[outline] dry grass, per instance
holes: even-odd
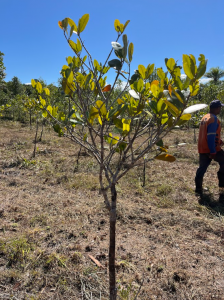
[[[77,168],[76,161],[79,148],[46,129],[42,142],[38,144],[37,156],[32,159],[34,133],[27,127],[23,127],[18,123],[1,121],[0,134],[0,248],[0,299],[25,299],[29,300],[72,299],[108,299],[108,271],[107,267],[108,253],[108,234],[109,230],[108,215],[103,203],[103,199],[98,192],[98,169],[91,157],[83,151]],[[136,168],[118,183],[117,262],[117,276],[120,299],[132,299],[142,284],[138,299],[144,300],[163,299],[189,299],[195,300],[224,299],[224,205],[218,202],[218,192],[216,174],[218,166],[212,163],[205,178],[205,184],[208,188],[207,196],[199,200],[194,194],[194,179],[198,158],[196,146],[193,142],[193,131],[174,131],[165,142],[172,146],[169,151],[177,156],[177,161],[170,165],[157,160],[146,167],[146,185],[142,187],[142,168]],[[89,253],[100,261],[104,268],[97,267],[89,257]],[[176,145],[184,142],[188,144],[182,147]]]

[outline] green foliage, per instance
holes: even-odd
[[[224,78],[224,70],[223,70],[218,67],[214,67],[210,69],[204,76],[211,79],[212,81],[212,83],[216,84],[216,85],[220,83],[220,80],[223,76]]]

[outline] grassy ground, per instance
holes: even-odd
[[[0,134],[0,299],[48,300],[53,299],[108,299],[108,233],[109,229],[108,214],[98,190],[98,182],[97,167],[91,157],[82,150],[78,168],[76,162],[79,148],[65,139],[57,137],[52,131],[45,129],[43,140],[38,145],[36,157],[32,159],[34,132],[18,123],[1,121]],[[163,299],[192,299],[197,300],[224,299],[224,204],[219,203],[216,173],[219,166],[213,162],[205,176],[206,195],[202,200],[194,195],[194,178],[198,161],[197,148],[193,141],[193,130],[173,131],[165,142],[170,145],[169,153],[174,154],[178,160],[172,164],[156,161],[146,167],[146,184],[142,188],[143,172],[142,168],[135,168],[118,183],[117,261],[117,274],[119,299],[135,299],[135,294],[140,290],[138,298],[142,300]],[[91,260],[90,255],[97,259],[103,266],[99,267]],[[178,146],[179,143],[187,143],[183,146]]]

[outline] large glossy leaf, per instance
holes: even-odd
[[[172,58],[168,59],[168,60],[166,64],[167,67],[170,72],[172,72],[174,70],[175,64],[176,64],[174,59]]]
[[[206,104],[195,104],[197,105],[193,105],[187,108],[183,111],[183,114],[190,114],[202,109],[206,108],[208,105]]]
[[[72,29],[73,26],[73,31],[77,32],[77,26],[73,20],[69,18],[67,18],[68,22],[68,23]]]
[[[191,79],[193,79],[195,74],[195,66],[193,61],[188,55],[184,54],[183,55],[183,66],[185,74]]]
[[[133,90],[129,90],[129,94],[135,99],[140,99],[139,95]]]
[[[89,20],[89,14],[86,14],[82,16],[79,20],[78,27],[77,29],[78,33],[82,33],[80,32],[84,31],[85,28]]]
[[[177,159],[175,157],[169,154],[163,154],[156,156],[155,159],[169,162],[173,162]]]
[[[117,59],[114,59],[108,62],[108,64],[109,66],[115,68],[117,70],[121,70],[122,66],[122,65],[121,61]]]

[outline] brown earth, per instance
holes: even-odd
[[[46,127],[43,138],[38,145],[36,157],[31,159],[35,130],[15,122],[1,121],[0,136],[0,299],[6,300],[11,299],[41,300],[60,299],[108,299],[108,234],[109,230],[108,213],[105,208],[102,196],[98,193],[98,167],[88,154],[83,150],[77,167],[77,154],[80,148],[64,138],[60,138]],[[117,275],[119,299],[136,299],[135,294],[139,292],[138,299],[144,300],[165,299],[177,300],[184,299],[195,300],[224,299],[224,205],[218,201],[217,164],[213,162],[206,174],[205,181],[206,193],[203,200],[194,195],[194,178],[198,161],[197,148],[193,141],[193,129],[188,130],[176,130],[165,140],[170,146],[169,153],[174,154],[177,159],[174,163],[165,163],[159,160],[149,164],[146,169],[146,185],[142,187],[143,173],[142,166],[131,170],[118,184],[117,261]],[[103,267],[98,267],[91,259],[89,254],[98,260]],[[187,145],[178,146],[179,142]]]

